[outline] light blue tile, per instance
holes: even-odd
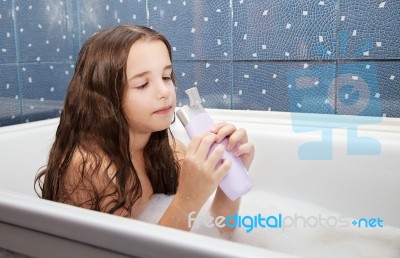
[[[399,37],[400,39],[400,1],[387,1],[375,0],[366,2],[353,0],[339,0],[339,15],[338,27],[339,33],[338,37],[339,47],[339,53],[338,57],[342,59],[398,59],[400,56]]]
[[[357,62],[350,61],[348,62],[339,62],[337,71],[336,86],[337,95],[336,102],[336,114],[348,115],[378,116],[382,116],[381,88],[377,78],[377,73],[378,71],[375,63],[371,61]]]
[[[21,121],[21,96],[19,91],[17,71],[17,67],[14,63],[14,65],[0,65],[0,72],[1,76],[0,83],[0,126],[2,126],[20,123]]]
[[[246,109],[310,113],[334,113],[334,102],[330,100],[329,91],[335,78],[335,63],[333,62],[272,62],[239,62],[234,65],[234,73],[233,99],[236,99],[233,106],[234,109]]]
[[[66,60],[73,60],[73,44],[72,37],[67,30],[67,19],[70,19],[66,15],[66,1],[59,1],[45,0],[41,1],[25,0],[15,0],[15,6],[17,36],[19,51],[19,62],[44,62]]]
[[[146,0],[127,1],[129,0],[122,1],[110,0],[86,0],[84,1],[79,1],[78,7],[79,11],[79,21],[81,41],[81,45],[95,32],[101,29],[113,26],[127,24],[133,24],[147,26],[146,11]]]
[[[26,64],[20,67],[20,76],[21,80],[23,101],[22,110],[23,115],[22,120],[24,122],[50,118],[59,116],[59,113],[62,108],[68,85],[72,77],[74,70],[74,64],[45,63],[47,64]]]
[[[233,34],[234,60],[319,60],[324,59],[331,60],[336,58],[336,0],[314,1],[315,0],[300,1],[282,1],[278,0],[266,1],[253,1],[233,0]]]
[[[232,76],[232,63],[228,61],[227,62],[213,61],[174,61],[174,70],[177,80],[177,106],[182,106],[189,103],[185,90],[192,87],[197,87],[200,95],[204,101],[203,106],[207,108],[214,108],[229,109],[231,108]]]
[[[16,52],[15,41],[14,24],[12,14],[12,1],[2,1],[0,4],[0,40],[0,64],[11,63],[16,63]]]
[[[177,1],[149,0],[149,24],[152,28],[161,32],[168,38],[173,48],[174,59],[179,60],[232,60],[233,56],[232,50],[231,19],[232,14],[229,1],[216,1],[212,0],[198,1]]]

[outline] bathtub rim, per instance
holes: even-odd
[[[400,133],[400,118],[392,117],[381,117],[361,116],[330,114],[306,113],[298,113],[275,111],[245,110],[217,109],[205,108],[205,109],[215,121],[225,121],[235,123],[248,123],[281,125],[292,126],[317,127],[330,127],[328,122],[324,124],[321,120],[329,121],[337,118],[338,122],[334,123],[339,126],[334,128],[348,127],[348,125],[355,125],[360,124],[357,130],[375,131]],[[0,134],[11,133],[18,131],[56,124],[58,125],[60,117],[53,118],[25,123],[11,125],[0,127]],[[174,123],[181,125],[177,118]],[[176,107],[176,111],[180,109],[180,107]]]
[[[0,189],[0,222],[38,232],[70,240],[125,255],[137,255],[141,257],[158,257],[162,254],[169,254],[168,257],[273,257],[289,258],[293,256],[235,242],[205,236],[136,220],[117,216],[41,199],[7,190]]]
[[[330,127],[331,123],[327,121],[333,120],[337,120],[334,124],[338,126],[334,128],[346,128],[349,126],[360,124],[358,130],[389,132],[400,133],[400,118],[392,117],[382,117],[362,116],[331,114],[309,113],[299,113],[291,112],[271,111],[249,110],[212,109],[206,109],[215,121],[228,121],[242,123],[255,123],[292,126],[317,127]]]

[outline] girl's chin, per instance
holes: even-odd
[[[157,128],[156,127],[157,131],[161,131],[167,129],[171,126],[173,120],[171,116],[171,119],[166,120],[165,122],[163,121],[157,121],[159,122]]]

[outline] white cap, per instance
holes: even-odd
[[[189,106],[190,105],[192,107],[198,106],[200,105],[201,107],[202,101],[200,95],[199,95],[197,87],[193,87],[188,89],[184,92],[188,95],[190,102]]]

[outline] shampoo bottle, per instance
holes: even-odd
[[[183,125],[190,139],[195,136],[204,132],[209,132],[214,123],[212,119],[201,105],[202,101],[199,95],[197,88],[193,87],[185,91],[188,96],[189,96],[190,104],[184,106],[177,111],[177,116]],[[225,151],[222,158],[231,160],[232,165],[226,176],[222,180],[219,185],[226,195],[233,201],[245,194],[253,187],[247,171],[241,159],[235,156],[230,151]],[[227,145],[227,139],[224,139],[220,144]],[[211,151],[217,145],[214,143],[210,150]]]

